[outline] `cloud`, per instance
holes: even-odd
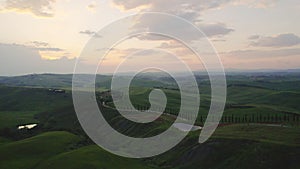
[[[47,47],[45,48],[35,48],[39,51],[48,51],[59,52],[64,51],[64,49],[56,48]]]
[[[226,42],[226,40],[224,39],[212,39],[212,42]]]
[[[54,13],[53,7],[52,5],[57,1],[55,0],[6,0],[4,3],[4,8],[8,10],[12,10],[18,12],[29,12],[37,16],[44,17],[53,17]]]
[[[84,30],[86,31],[81,31],[78,33],[82,34],[95,37],[96,38],[101,38],[102,36],[97,34],[97,32],[89,30]]]
[[[94,4],[90,4],[89,3],[88,8],[92,9],[96,8],[96,5]]]
[[[288,34],[280,34],[275,36],[263,37],[258,38],[257,40],[251,43],[252,46],[269,47],[289,47],[293,46],[298,45],[300,44],[300,37],[296,35],[291,33],[286,33]]]
[[[260,36],[258,35],[251,35],[251,36],[247,38],[250,40],[255,40],[260,38]]]
[[[237,5],[246,5],[250,7],[257,8],[266,8],[274,6],[276,2],[280,1],[278,0],[242,0],[244,1],[238,0],[236,0],[232,2],[234,3],[232,4]]]
[[[96,9],[98,5],[97,4],[95,1],[91,2],[87,7],[87,9],[93,12],[95,12]]]
[[[122,0],[112,0],[112,1],[115,5],[124,9],[124,10],[128,10],[136,8],[140,6],[146,5],[150,4],[150,0],[138,1],[140,0],[131,0],[127,1],[127,4],[126,1]]]
[[[81,31],[78,33],[83,34],[90,35],[94,35],[96,32],[88,30],[84,30],[86,31]]]
[[[179,0],[164,1],[160,1],[142,0],[144,1],[136,0],[131,0],[127,1],[123,0],[112,0],[112,1],[116,6],[121,8],[125,10],[137,9],[138,8],[144,9],[143,7],[147,8],[150,11],[156,11],[174,13],[189,13],[192,11],[198,11],[206,9],[216,8],[221,6],[224,4],[229,2],[231,0],[213,0],[209,1],[203,0],[191,0],[187,1]]]
[[[199,27],[208,37],[217,36],[229,34],[229,33],[234,31],[234,29],[228,28],[225,24],[221,23],[216,23],[212,24],[200,24]]]
[[[60,58],[55,60],[47,60],[43,59],[38,50],[33,48],[29,46],[14,44],[6,44],[0,43],[0,53],[1,57],[0,68],[0,75],[16,75],[34,73],[48,73],[46,72],[61,73],[72,72],[75,63],[75,59],[69,59],[65,57]]]
[[[176,41],[171,41],[167,42],[164,42],[160,44],[161,45],[157,47],[159,48],[166,49],[176,49],[184,47],[183,46],[183,45]]]
[[[225,53],[220,53],[223,55],[238,57],[247,58],[260,58],[277,57],[284,57],[295,56],[299,56],[300,58],[300,48],[293,48],[291,49],[286,49],[268,50],[238,50],[232,51]]]
[[[127,57],[134,53],[139,51],[143,51],[145,49],[137,48],[131,48],[123,49],[115,48],[111,48],[113,49],[108,49],[110,50],[109,52],[110,56],[122,58],[122,59]],[[100,49],[103,50],[109,50],[107,49]],[[108,55],[107,59],[109,57]]]
[[[31,44],[37,47],[42,47],[40,46],[45,47],[49,46],[49,43],[40,41],[33,41],[28,43]]]
[[[118,7],[124,10],[129,10],[136,9],[154,11],[166,12],[176,14],[182,13],[185,14],[190,13],[191,15],[191,11],[195,11],[202,12],[209,9],[220,8],[221,8],[227,5],[246,5],[249,7],[260,8],[264,8],[269,7],[274,5],[278,0],[223,0],[209,0],[211,1],[203,0],[191,0],[187,1],[181,0],[159,1],[143,0],[144,1],[138,0],[112,0],[113,4],[114,4]]]
[[[185,19],[190,22],[198,26],[206,35],[210,37],[215,36],[223,36],[233,31],[233,29],[226,26],[226,24],[220,23],[206,23],[200,19],[204,12],[210,9],[214,9],[219,8],[229,3],[231,0],[213,0],[209,1],[205,0],[188,0],[190,1],[176,0],[167,1],[133,0],[128,1],[122,0],[112,0],[115,5],[120,8],[127,10],[135,9],[142,12],[148,12],[146,11],[156,12],[160,12],[172,14],[180,17]],[[174,35],[175,34],[181,37],[186,41],[194,41],[199,39],[199,36],[195,36],[195,34],[200,34],[197,32],[187,24],[178,24],[179,20],[170,20],[170,18],[164,17],[160,17],[154,16],[153,18],[149,18],[149,16],[146,18],[142,16],[138,19],[133,27],[134,31],[135,30],[147,29],[144,31],[151,32],[169,32]],[[151,36],[148,35],[140,35],[138,38],[142,40],[166,40],[166,37],[160,36]]]
[[[273,49],[265,50],[267,49],[261,50],[263,49],[257,50],[238,50],[227,52],[219,53],[222,58],[224,66],[228,68],[249,69],[270,69],[268,68],[277,69],[286,69],[297,68],[299,67],[300,53],[300,48],[291,48],[287,49]]]
[[[137,0],[131,0],[127,1],[123,0],[112,0],[113,4],[114,4],[118,7],[124,10],[129,10],[136,9],[143,12],[147,11],[156,12],[162,12],[176,15],[192,22],[196,22],[196,21],[202,20],[199,18],[204,11],[221,7],[229,3],[231,1],[229,0],[213,0],[209,1],[205,0],[191,0],[187,1],[179,0],[163,1]]]
[[[182,40],[187,41],[195,41],[200,39],[198,38],[202,38],[205,36],[209,37],[218,36],[223,36],[228,34],[234,31],[232,28],[228,28],[225,24],[221,23],[199,23],[197,20],[197,25],[200,30],[205,34],[203,35],[197,36],[195,35],[199,35],[199,31],[192,26],[188,25],[190,24],[185,24],[185,21],[175,19],[175,20],[167,16],[161,15],[163,16],[157,17],[157,15],[152,16],[149,15],[145,16],[141,16],[132,28],[133,32],[139,30],[143,30],[146,32],[157,32],[165,34],[170,34],[175,35]],[[137,38],[141,40],[159,40],[164,41],[169,39],[170,38],[162,35],[144,34],[137,37]]]
[[[113,4],[120,8],[124,10],[135,10],[145,12],[145,11],[158,12],[162,12],[176,15],[185,19],[199,26],[207,36],[223,36],[235,30],[231,28],[228,28],[225,24],[217,23],[213,23],[211,24],[205,23],[201,20],[201,16],[208,10],[222,8],[229,5],[246,5],[249,7],[263,7],[272,6],[278,0],[247,0],[243,1],[239,0],[188,0],[190,1],[178,0],[163,1],[157,0],[158,1],[145,0],[131,0],[127,1],[123,0],[112,0]],[[151,31],[159,29],[166,29],[177,32],[181,31],[185,32],[185,31],[189,32],[188,27],[182,28],[174,27],[175,24],[172,25],[172,21],[163,20],[162,18],[144,20],[141,17],[134,28],[141,28],[149,22],[152,26],[147,30]],[[186,39],[191,40],[195,40],[192,32],[190,35],[186,35]],[[140,38],[144,39],[161,40],[156,37],[154,38],[142,36]],[[161,27],[168,22],[169,27]]]
[[[51,45],[49,43],[41,41],[34,41],[27,43],[28,45],[28,47],[32,47],[34,50],[43,51],[58,52],[66,51],[63,49],[55,47],[51,47]]]

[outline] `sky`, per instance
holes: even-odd
[[[144,66],[154,67],[162,65],[172,71],[181,71],[183,62],[192,70],[204,70],[205,61],[210,62],[211,55],[218,54],[225,70],[238,69],[300,69],[300,0],[170,0],[166,1],[148,0],[78,0],[74,1],[68,0],[0,0],[0,18],[1,24],[0,35],[0,76],[7,76],[20,75],[34,73],[73,73],[76,61],[82,62],[81,67],[83,73],[94,72],[96,67],[98,73],[112,73],[122,65],[122,71],[133,71]],[[197,36],[188,24],[182,25],[180,19],[173,21],[166,17],[147,17],[142,15],[146,12],[156,12],[165,13],[179,17],[192,24],[204,33],[203,37]],[[169,37],[164,37],[156,34],[152,34],[148,32],[164,32],[182,37],[180,40]],[[201,60],[189,48],[197,48],[208,60]],[[131,35],[142,30],[149,33],[137,35],[121,40],[123,35]],[[121,41],[113,46],[107,46],[112,39]],[[97,51],[88,53],[92,42]],[[115,22],[123,23],[112,29]],[[104,59],[101,55],[109,50]],[[206,51],[206,49],[215,49],[215,51]],[[211,48],[206,46],[208,41]],[[139,17],[130,17],[137,14]],[[187,42],[189,47],[182,43]]]

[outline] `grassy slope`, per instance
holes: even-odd
[[[72,104],[71,93],[61,94],[50,93],[47,89],[30,88],[12,87],[0,86],[0,129],[6,127],[15,127],[19,125],[31,123],[35,123],[38,121],[33,117],[38,113],[46,111],[52,111],[61,107]]]
[[[169,166],[169,168],[184,169],[220,169],[224,168],[229,169],[264,169],[268,168],[277,169],[286,169],[288,168],[293,169],[300,168],[297,159],[300,158],[300,132],[299,128],[284,128],[278,127],[258,126],[236,125],[219,127],[211,139],[203,144],[198,144],[199,131],[193,132],[174,149],[162,155],[155,157],[147,162],[161,166]]]
[[[10,141],[10,140],[6,138],[0,137],[0,146],[3,144],[9,143]]]
[[[64,169],[99,168],[116,168],[125,169],[130,168],[149,169],[149,166],[156,166],[153,168],[198,169],[205,169],[209,168],[214,169],[224,168],[229,169],[253,169],[251,168],[262,169],[268,168],[277,169],[295,169],[300,168],[297,160],[300,156],[300,130],[297,128],[290,128],[259,126],[233,125],[218,128],[215,134],[208,142],[201,144],[197,143],[199,132],[193,132],[175,148],[159,156],[142,161],[138,160],[124,158],[113,155],[103,150],[97,146],[86,146],[73,150],[69,148],[75,143],[79,141],[78,137],[67,132],[52,132],[46,133],[27,139],[19,141],[0,144],[0,168],[7,168],[11,169],[18,168]]]
[[[177,161],[182,161],[179,164],[178,169],[208,169],[206,168],[215,169],[266,169],[270,168],[275,169],[295,169],[299,168],[298,159],[300,158],[299,147],[295,147],[262,142],[258,142],[246,140],[230,139],[219,139],[210,141],[202,145],[192,147],[192,151],[183,154],[181,158]]]
[[[80,139],[76,136],[67,132],[48,132],[34,137],[14,142],[9,142],[5,139],[0,139],[0,168],[3,169],[29,169],[38,168],[45,169],[49,168],[54,169],[64,168],[65,169],[70,168],[75,169],[90,168],[88,169],[97,168],[109,168],[130,169],[135,168],[144,169],[148,169],[152,168],[144,165],[141,161],[132,159],[123,158],[109,153],[94,145],[82,147],[75,150],[70,150]]]
[[[1,92],[0,101],[0,111],[41,111],[52,110],[58,107],[68,104],[72,103],[71,97],[70,93],[62,94],[56,94],[48,91],[48,89],[29,88],[13,87],[0,86],[0,94]]]
[[[52,156],[65,151],[72,145],[79,141],[78,136],[72,134],[67,132],[50,132],[48,133],[44,133],[40,135],[30,138],[14,142],[7,143],[0,146],[0,168],[3,169],[15,169],[13,168],[32,169],[37,165],[44,160]]]
[[[150,169],[150,167],[146,166],[140,160],[129,159],[117,156],[109,153],[103,150],[97,146],[87,146],[72,151],[60,154],[40,164],[37,168],[44,169],[81,169],[85,168],[92,169],[97,169],[101,168],[106,169],[114,169],[112,168],[121,169]]]
[[[286,92],[274,92],[268,95],[258,98],[255,102],[259,104],[271,105],[277,109],[284,111],[288,111],[300,113],[300,103],[299,105],[300,99],[300,93],[298,92],[290,92],[284,91]]]
[[[0,114],[0,118],[1,120],[0,125],[0,129],[2,128],[11,127],[15,127],[19,125],[28,124],[36,123],[38,122],[35,118],[34,120],[34,115],[37,114],[37,111],[1,111]]]
[[[247,139],[251,140],[264,142],[269,143],[273,143],[291,146],[300,146],[300,131],[298,127],[293,128],[293,127],[268,126],[265,126],[257,124],[249,124],[251,125],[243,124],[238,124],[236,125],[231,125],[218,128],[214,134],[215,139],[216,138],[221,138],[242,139]]]
[[[260,113],[267,114],[269,111],[269,114],[284,112],[289,112],[300,113],[300,107],[298,103],[300,102],[300,93],[296,92],[281,91],[277,91],[269,89],[251,86],[228,86],[227,104],[242,105],[246,105],[253,106],[253,108],[245,111],[234,107],[234,110],[226,110],[226,112],[233,113],[232,112],[246,114],[242,112]],[[142,105],[149,105],[148,97],[151,90],[146,88],[138,87],[134,87],[130,89],[131,100],[133,104]],[[179,91],[175,90],[170,90],[164,89],[165,94],[168,98],[168,102],[167,107],[174,109],[179,109],[180,103],[180,95]],[[209,95],[203,94],[201,97],[201,104],[202,108],[207,109],[207,105],[209,105]],[[206,112],[204,109],[202,112]]]

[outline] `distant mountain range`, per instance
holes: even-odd
[[[16,76],[0,76],[0,85],[19,86],[37,87],[50,88],[71,88],[73,75],[71,74],[28,74],[30,75]],[[300,77],[300,69],[290,69],[276,70],[272,69],[250,70],[228,69],[227,68],[226,72],[226,77],[233,76],[237,77],[237,75],[247,77],[251,76],[253,78],[255,77],[268,76],[276,78],[277,77],[289,76],[289,78],[293,78],[295,80]],[[133,83],[138,86],[156,86],[169,85],[175,82],[171,76],[164,72],[145,72],[137,75]],[[96,87],[101,88],[110,88],[111,85],[112,75],[96,75]],[[196,76],[197,80],[208,80],[208,76],[207,72],[203,71],[195,71],[192,73]],[[79,77],[81,81],[85,82],[89,77],[94,76],[90,74],[81,74]],[[175,75],[180,78],[186,78],[185,76],[191,75],[188,73],[180,72],[176,72]],[[118,75],[126,78],[129,75],[135,74],[132,72],[128,72]],[[236,79],[231,77],[230,79]]]

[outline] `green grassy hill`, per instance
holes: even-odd
[[[62,106],[67,105],[72,103],[71,94],[68,92],[63,94],[61,93],[54,93],[50,91],[46,88],[47,89],[41,88],[34,88],[14,87],[0,86],[0,111],[39,111],[52,110]]]
[[[57,154],[64,152],[70,149],[72,145],[76,144],[80,140],[78,136],[70,133],[61,131],[62,132],[56,132],[44,133],[34,137],[18,141],[12,142],[7,143],[0,145],[0,169],[18,169],[20,168],[25,169],[31,169],[36,167],[40,163],[46,159]]]
[[[292,169],[296,169],[300,167],[298,160],[300,157],[300,132],[299,128],[288,128],[263,126],[233,125],[227,126],[219,127],[212,137],[208,141],[203,144],[198,144],[199,131],[193,132],[175,148],[168,152],[152,159],[147,162],[161,166],[168,166],[169,168],[184,169],[220,169],[224,168],[229,169],[264,169],[268,168],[277,169],[284,169],[288,168]]]
[[[58,132],[49,132],[38,135],[31,138],[13,142],[9,142],[3,139],[0,140],[0,169],[30,169],[39,168],[44,169],[48,168],[54,169],[65,168],[75,169],[90,168],[88,169],[97,168],[111,168],[130,169],[134,168],[145,169],[153,168],[146,166],[139,160],[124,158],[111,154],[94,145],[78,148],[74,150],[80,140],[79,136],[63,131]]]
[[[0,168],[16,169],[20,168],[25,169],[58,169],[62,168],[66,169],[97,168],[113,168],[130,169],[134,168],[143,169],[157,168],[174,169],[204,169],[208,168],[215,169],[223,168],[230,169],[263,169],[267,168],[278,169],[295,169],[299,168],[298,160],[300,157],[300,130],[297,128],[291,128],[264,126],[232,125],[218,128],[216,132],[209,141],[203,144],[198,143],[199,130],[192,133],[177,146],[171,150],[161,155],[143,160],[125,158],[113,155],[95,145],[83,146],[78,147],[80,139],[76,135],[66,132],[51,132],[45,133],[26,139],[18,141],[5,141],[0,144]]]
[[[0,86],[0,129],[5,128],[15,128],[19,125],[34,123],[38,122],[35,116],[40,113],[46,111],[52,111],[57,109],[68,105],[72,105],[72,100],[71,95],[69,92],[61,94],[62,93],[57,93],[49,92],[48,89],[36,88],[9,87],[5,86]]]
[[[42,75],[35,75],[30,79],[31,75],[21,78],[18,83],[13,77],[4,83],[9,84],[15,84],[19,87],[0,86],[0,137],[0,169],[45,169],[49,168],[53,169],[66,168],[74,169],[85,168],[92,169],[129,168],[148,169],[152,168],[175,169],[285,169],[300,169],[299,161],[300,157],[300,135],[299,124],[294,123],[289,125],[285,124],[252,124],[232,124],[222,123],[211,138],[205,144],[198,144],[199,131],[191,132],[179,145],[164,154],[151,158],[141,160],[124,158],[113,155],[94,145],[94,143],[86,137],[77,119],[72,103],[71,93],[68,91],[62,94],[49,92],[47,88],[57,83],[57,87],[68,88],[70,78],[65,75],[56,75],[46,74]],[[300,100],[299,91],[290,87],[283,89],[286,82],[298,79],[291,77],[281,81],[274,77],[264,77],[253,80],[242,76],[229,79],[228,92],[228,100],[225,111],[224,116],[237,115],[241,117],[254,114],[267,115],[280,115],[284,112],[299,113],[300,108],[298,104]],[[100,106],[104,116],[115,129],[130,136],[147,137],[159,134],[168,128],[174,121],[174,116],[164,115],[152,123],[144,124],[137,124],[123,118],[115,110]],[[171,80],[167,80],[169,87],[159,86],[164,84],[164,77],[155,83],[148,77],[143,77],[134,81],[130,92],[131,100],[134,105],[149,106],[148,95],[153,87],[162,89],[166,94],[168,98],[167,108],[175,110],[180,106],[180,96],[179,91],[172,87]],[[200,114],[205,115],[209,107],[210,97],[208,90],[201,92],[202,93]],[[38,123],[38,127],[31,130],[17,130],[16,126],[29,123]],[[110,84],[109,76],[105,76],[98,87],[104,89]],[[198,83],[203,83],[200,89],[208,89],[208,83],[202,78]],[[39,83],[38,78],[43,78]],[[3,83],[4,77],[0,79]],[[34,83],[38,85],[31,87]]]
[[[283,111],[288,111],[300,113],[300,92],[292,92],[283,91],[279,92],[274,92],[267,95],[261,97],[255,100],[254,103],[264,105],[271,105],[276,108]]]
[[[108,169],[151,169],[152,167],[147,166],[139,160],[124,158],[111,154],[105,151],[97,146],[93,145],[94,146],[88,146],[84,147],[71,151],[57,155],[45,161],[36,167],[38,169],[101,169],[99,168]]]

